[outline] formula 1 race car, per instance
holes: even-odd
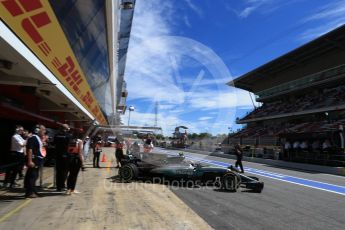
[[[227,168],[204,165],[198,163],[194,163],[186,160],[183,154],[176,156],[169,156],[162,154],[156,154],[143,160],[133,155],[127,155],[121,162],[122,167],[119,170],[119,177],[125,182],[131,182],[131,181],[143,178],[163,178],[163,181],[180,180],[187,182],[191,182],[195,185],[207,185],[211,184],[228,191],[235,191],[240,187],[244,187],[260,194],[265,184],[257,179],[259,178],[249,176],[239,173],[237,169],[231,166]]]

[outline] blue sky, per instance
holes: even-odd
[[[185,125],[193,132],[227,133],[229,129],[236,130],[242,126],[234,124],[236,117],[241,117],[254,108],[248,92],[230,87],[226,83],[247,72],[345,23],[345,0],[166,0],[162,1],[150,0],[137,0],[134,17],[126,68],[125,77],[129,93],[127,104],[136,107],[135,111],[131,113],[131,125],[154,125],[156,101],[158,104],[158,125],[162,127],[165,135],[170,135],[176,125]],[[128,111],[123,117],[123,121],[127,121]]]

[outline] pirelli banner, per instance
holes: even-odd
[[[1,18],[16,34],[38,57],[60,81],[78,100],[97,120],[101,124],[107,124],[106,120],[101,111],[99,105],[92,92],[72,50],[58,21],[48,1],[46,0],[0,0],[0,12]]]

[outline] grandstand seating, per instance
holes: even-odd
[[[267,116],[280,115],[295,112],[307,111],[308,110],[324,108],[341,105],[345,105],[345,94],[343,93],[345,90],[345,85],[341,85],[336,87],[323,89],[319,96],[315,96],[308,94],[306,94],[296,99],[293,103],[288,101],[279,100],[277,101],[264,103],[261,107],[257,108],[240,120],[246,120],[258,118],[262,118]]]

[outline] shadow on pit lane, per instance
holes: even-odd
[[[16,187],[18,188],[7,188],[1,191],[2,192],[4,193],[2,194],[11,193],[23,193],[24,191],[25,190],[21,187]]]
[[[0,203],[6,203],[11,202],[17,200],[21,200],[26,199],[24,195],[25,191],[22,187],[21,189],[17,189],[9,190],[8,193],[7,193],[0,195]],[[46,197],[59,196],[65,196],[64,192],[56,192],[55,190],[51,189],[38,189],[38,191],[39,197],[35,199],[37,199]],[[13,193],[17,193],[18,194],[13,194]],[[16,190],[15,192],[12,190]]]
[[[112,169],[117,168],[115,166],[111,166],[109,167],[105,166],[97,167],[89,166],[83,167],[86,169],[109,169],[107,168]]]
[[[314,171],[299,169],[294,168],[285,166],[281,166],[271,165],[265,164],[264,163],[265,167],[272,168],[283,169],[293,171],[306,173],[311,174],[315,174],[313,175],[320,174],[328,174],[326,173],[325,173]],[[313,166],[317,166],[319,165],[315,165]],[[280,173],[282,172],[277,172]],[[292,163],[294,163],[293,161]]]
[[[9,203],[17,200],[21,200],[25,199],[24,195],[1,195],[0,198],[0,203]]]
[[[231,193],[235,193],[237,192],[232,190],[228,190],[217,188],[212,190],[216,192]]]
[[[259,192],[252,190],[248,189],[240,190],[242,189],[237,189],[237,191],[234,191],[222,189],[217,188],[217,189],[212,190],[216,192],[232,193],[240,192],[247,193],[254,193],[259,194]]]
[[[106,179],[111,180],[113,181],[111,182],[120,183],[126,183],[122,181],[119,175],[115,175],[117,176],[114,176],[106,178]],[[129,181],[128,183],[130,183]]]
[[[253,190],[247,189],[243,190],[240,192],[247,193],[254,193],[259,194],[261,193]]]

